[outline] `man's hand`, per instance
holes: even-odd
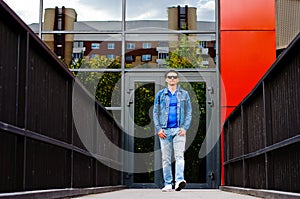
[[[160,138],[165,139],[166,137],[166,136],[163,129],[162,129],[157,133]]]
[[[180,130],[178,134],[180,136],[184,136],[186,134],[186,130],[182,128],[180,128]]]

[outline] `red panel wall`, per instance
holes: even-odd
[[[275,0],[220,0],[219,18],[220,20],[220,70],[223,86],[221,96],[221,118],[226,119],[232,111],[247,95],[254,87],[276,59],[276,45],[275,22]],[[221,161],[223,166],[224,160],[224,137],[221,133]],[[224,185],[224,167],[222,166],[222,179],[221,184]],[[221,128],[223,125],[223,121],[221,121]]]
[[[253,88],[265,73],[274,61],[275,57],[275,35],[273,31],[248,31],[239,30],[235,31],[223,31],[221,34],[221,76],[225,87],[226,97],[226,106],[237,106],[241,101]]]
[[[220,27],[221,31],[224,30],[270,30],[275,31],[275,0],[220,0]]]

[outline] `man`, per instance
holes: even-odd
[[[162,156],[164,186],[161,191],[172,191],[172,181],[173,181],[171,160],[172,154],[172,149],[174,149],[175,165],[175,190],[179,191],[185,187],[186,183],[184,179],[184,156],[186,137],[186,133],[190,126],[192,115],[192,108],[190,98],[188,92],[180,88],[178,72],[174,70],[170,70],[165,73],[165,80],[167,83],[167,87],[159,91],[156,95],[154,103],[153,118],[156,132],[159,137],[160,141]]]

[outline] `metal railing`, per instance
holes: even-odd
[[[48,48],[17,16],[4,2],[0,0],[0,133],[0,192],[10,192],[47,189],[76,188],[122,185],[122,173],[105,165],[116,164],[122,167],[121,153],[117,161],[103,157],[102,162],[107,160],[108,164],[104,164],[98,161],[101,156],[99,152],[103,150],[109,150],[108,146],[98,146],[96,141],[100,139],[99,131],[96,127],[96,122],[100,121],[101,130],[113,143],[121,148],[123,131],[104,108],[97,104],[91,110],[87,110],[81,116],[83,121],[90,119],[91,113],[96,113],[98,121],[94,121],[95,126],[86,126],[86,139],[93,144],[94,151],[88,151],[82,142],[76,130],[72,113],[72,90],[75,78],[66,67]],[[82,94],[78,98],[83,101],[95,100],[82,88]]]
[[[225,150],[225,184],[229,186],[248,187],[246,188],[277,190],[300,193],[300,106],[300,33],[282,54],[278,57],[276,61],[250,94],[246,97],[229,117],[224,124]]]

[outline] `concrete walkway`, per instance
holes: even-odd
[[[77,199],[211,199],[253,199],[257,197],[233,193],[216,189],[184,189],[179,192],[175,191],[167,192],[163,192],[159,189],[125,189],[116,191],[98,194],[84,196],[82,197],[77,197]]]

